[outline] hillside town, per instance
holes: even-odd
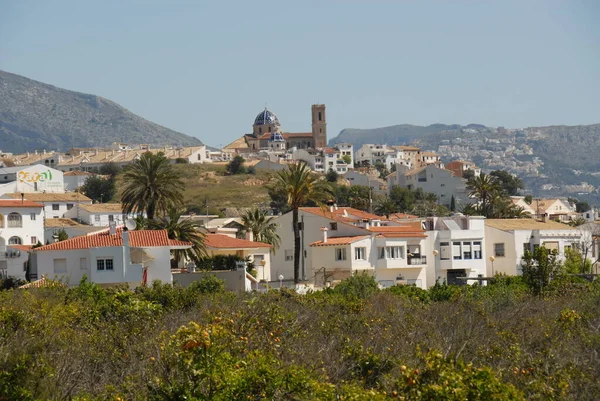
[[[166,230],[152,231],[135,223],[137,219],[149,218],[149,211],[104,199],[92,200],[82,189],[91,177],[106,180],[100,173],[106,164],[121,169],[141,164],[144,158],[162,158],[169,164],[232,164],[237,157],[252,168],[282,174],[301,166],[323,183],[327,174],[351,187],[364,187],[369,195],[389,199],[397,188],[428,194],[450,213],[411,214],[411,210],[395,210],[385,215],[376,213],[371,202],[363,211],[329,198],[318,206],[300,204],[296,211],[259,210],[273,223],[275,241],[259,241],[266,236],[253,230],[242,215],[179,215],[178,220],[191,222],[202,235],[206,254],[213,258],[217,255],[239,258],[234,271],[252,266],[254,274],[245,273],[243,286],[234,284],[238,277],[224,275],[234,289],[248,291],[286,284],[303,290],[328,288],[358,273],[368,272],[382,288],[412,284],[424,290],[440,283],[461,285],[485,284],[499,274],[513,276],[522,274],[521,262],[526,252],[543,247],[557,252],[558,257],[564,259],[570,250],[579,250],[592,265],[591,274],[598,268],[600,225],[597,209],[579,210],[571,199],[543,199],[514,194],[507,199],[519,218],[498,218],[479,207],[486,200],[477,196],[471,180],[491,177],[472,162],[466,161],[465,149],[448,145],[445,150],[461,158],[444,164],[439,154],[407,145],[366,144],[357,149],[346,143],[327,147],[326,105],[316,104],[311,107],[312,130],[305,133],[284,132],[276,115],[266,108],[256,116],[250,133],[219,150],[205,146],[152,148],[147,145],[116,143],[107,149],[71,149],[64,153],[45,151],[15,155],[3,153],[0,171],[0,271],[1,276],[27,280],[52,279],[75,285],[84,278],[103,285],[126,284],[133,287],[159,280],[165,283],[186,285],[205,274],[206,266],[187,252],[185,257],[175,257],[194,246],[184,239],[169,237]],[[298,231],[289,228],[299,225]]]

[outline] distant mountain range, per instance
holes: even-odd
[[[95,95],[80,93],[59,88],[0,70],[0,150],[7,152],[18,153],[40,149],[64,151],[72,147],[106,147],[117,141],[135,144],[195,146],[202,143],[198,139],[169,129],[147,120],[111,101]]]
[[[525,180],[527,189],[541,195],[592,196],[594,202],[600,203],[600,124],[572,126],[529,127],[520,129],[511,129],[488,127],[480,124],[460,125],[435,124],[427,126],[402,125],[371,129],[343,129],[338,136],[330,140],[330,145],[343,142],[352,143],[356,149],[367,143],[395,145],[409,144],[440,153],[444,162],[459,159],[471,160],[486,170],[503,169],[516,173]]]

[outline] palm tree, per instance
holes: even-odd
[[[274,248],[278,248],[281,241],[277,231],[278,224],[274,220],[276,218],[267,216],[267,212],[256,209],[249,210],[241,216],[245,232],[251,232],[254,241],[266,243],[273,245]]]
[[[192,248],[183,250],[177,250],[173,251],[176,264],[179,265],[179,261],[184,257],[197,262],[206,256],[206,250],[204,241],[205,237],[204,233],[198,230],[199,226],[189,218],[182,219],[183,209],[179,209],[173,207],[168,210],[166,215],[156,220],[148,220],[147,224],[149,229],[158,230],[166,229],[170,239],[184,241],[192,243]]]
[[[182,206],[182,194],[181,190],[183,186],[180,176],[172,167],[169,160],[160,152],[155,155],[147,151],[137,160],[126,168],[123,175],[124,187],[121,197],[124,213],[139,212],[145,212],[149,220],[153,220],[157,213],[166,213],[169,208]]]
[[[319,206],[323,206],[325,202],[333,198],[332,189],[326,181],[320,179],[317,175],[312,173],[306,163],[301,162],[294,164],[288,165],[288,168],[277,172],[275,176],[275,181],[274,188],[286,194],[287,202],[292,211],[292,220],[294,236],[294,280],[297,284],[300,280],[300,242],[299,215],[299,208],[311,202]]]
[[[387,195],[382,198],[377,204],[375,208],[375,212],[380,215],[385,215],[388,220],[390,215],[399,211],[397,204]]]
[[[493,215],[493,207],[494,201],[499,197],[500,188],[496,177],[481,173],[480,175],[471,177],[467,183],[467,188],[469,191],[469,195],[479,200],[479,204],[478,209],[482,215],[489,218]]]

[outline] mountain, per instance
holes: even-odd
[[[527,189],[540,196],[573,196],[586,198],[595,203],[600,203],[600,124],[572,126],[559,126],[531,127],[516,129],[494,128],[479,124],[470,124],[465,126],[436,124],[425,127],[404,124],[389,127],[370,129],[343,129],[337,137],[330,140],[331,145],[342,142],[352,143],[356,149],[366,143],[396,145],[409,144],[417,146],[423,149],[438,152],[444,162],[460,159],[473,161],[486,171],[501,169],[509,171],[520,176],[525,182]]]
[[[200,140],[169,129],[154,123],[134,114],[116,103],[98,96],[71,91],[59,88],[0,70],[0,149],[7,152],[18,153],[40,149],[64,151],[73,147],[108,147],[114,142],[123,142],[135,144],[195,146],[201,144]]]
[[[334,145],[338,143],[352,143],[356,149],[366,143],[381,144],[388,144],[392,145],[407,143],[428,134],[435,134],[444,131],[460,129],[461,125],[453,125],[435,124],[427,126],[420,126],[405,124],[386,127],[370,129],[358,129],[350,128],[344,129],[334,138],[330,139],[330,145]]]

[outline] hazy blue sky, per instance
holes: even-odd
[[[372,128],[396,124],[471,123],[511,127],[558,124],[600,123],[600,2],[595,0],[439,1],[348,0],[328,1],[125,1],[66,1],[0,0],[0,69],[73,90],[101,95],[153,121],[199,138],[209,145],[224,145],[250,130],[254,118],[266,105],[277,114],[285,131],[310,131],[310,105],[316,102],[327,103],[329,138],[335,136],[343,127]]]

